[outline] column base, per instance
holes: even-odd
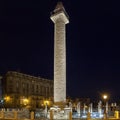
[[[66,105],[66,102],[54,102],[54,105],[60,107],[58,108],[64,109]]]

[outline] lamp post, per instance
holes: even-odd
[[[9,96],[5,96],[4,101],[5,99],[5,107],[7,108],[11,107],[11,97]]]
[[[105,111],[106,114],[108,111],[108,100],[107,102],[108,98],[108,96],[109,95],[105,94],[103,96],[104,103]]]

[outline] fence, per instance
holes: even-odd
[[[42,119],[40,118],[45,119],[43,118],[47,119],[47,118],[51,120],[60,118],[63,119],[63,115],[65,119],[68,120],[77,119],[73,117],[71,112],[65,115],[67,115],[66,117],[63,113],[59,112],[59,114],[55,113],[56,112],[48,111],[51,113],[47,114],[50,116],[48,117],[45,113],[44,111],[40,110],[33,112],[28,111],[30,110],[16,110],[12,109],[14,110],[0,110],[0,120],[7,120],[5,119],[14,120],[12,119],[17,120],[22,120],[27,119],[27,120]],[[107,117],[110,119],[112,118],[112,120],[113,120],[113,118],[116,119],[119,119],[119,111],[115,111],[114,114],[114,115]],[[87,117],[83,119],[86,120],[93,120],[93,118],[91,118],[91,116],[87,114]],[[106,120],[107,118],[106,116],[102,116],[104,117],[100,119],[97,118],[97,120],[102,120],[102,119]],[[82,118],[80,119],[82,120]]]
[[[23,119],[21,120],[26,119],[28,119],[33,120],[34,118],[34,112],[30,112],[27,110],[19,110],[21,111],[17,110],[19,111],[15,110],[11,110],[13,111],[7,110],[8,111],[3,110],[1,111],[0,112],[0,119],[3,119],[1,120],[6,119]]]

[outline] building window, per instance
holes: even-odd
[[[31,88],[31,92],[34,93],[34,84],[32,84]]]
[[[36,85],[36,93],[38,93],[38,85]]]
[[[17,89],[19,87],[19,83],[17,81],[16,86]]]
[[[26,90],[28,94],[29,92],[29,84],[27,82],[27,85]]]
[[[23,82],[22,85],[23,89],[25,86],[25,84]]]

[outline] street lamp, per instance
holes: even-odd
[[[10,96],[6,96],[4,97],[5,103],[5,107],[10,107],[11,103],[10,105],[11,102],[11,100]]]
[[[105,100],[109,97],[105,94],[103,96],[104,101]]]
[[[108,111],[108,95],[106,94],[104,94],[103,97],[105,109],[105,113],[109,112]]]
[[[9,102],[10,100],[10,96],[7,96],[4,98],[6,102]]]
[[[28,105],[29,100],[26,98],[24,98],[23,101],[23,103],[25,106]]]
[[[50,105],[50,104],[49,100],[45,100],[44,103],[44,105]]]

